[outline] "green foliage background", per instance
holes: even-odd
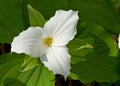
[[[85,83],[96,81],[101,83],[100,86],[110,86],[112,82],[113,83],[116,83],[117,86],[119,86],[120,74],[120,56],[117,43],[115,37],[118,38],[117,37],[120,32],[120,21],[118,13],[115,7],[118,7],[119,3],[119,1],[103,0],[1,0],[0,3],[0,43],[11,43],[14,37],[18,35],[21,31],[25,30],[30,26],[40,26],[42,27],[47,20],[54,15],[55,11],[61,9],[68,10],[70,9],[79,11],[79,15],[80,19],[77,28],[78,31],[76,36],[68,45],[70,55],[71,54],[72,58],[71,63],[71,67],[72,67],[70,76],[72,79],[76,79],[81,81]],[[6,54],[0,56],[0,86],[54,86],[55,84],[55,78],[51,71],[48,70],[38,59],[34,59],[29,56],[28,56],[21,54],[19,55],[14,53]]]

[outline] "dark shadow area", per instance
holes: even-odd
[[[11,45],[7,43],[0,43],[0,55],[4,54],[5,53],[9,53],[11,50]]]

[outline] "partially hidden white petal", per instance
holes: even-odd
[[[24,53],[30,55],[34,57],[39,57],[45,53],[47,49],[45,49],[47,48],[43,46],[42,35],[42,28],[38,27],[29,27],[28,29],[20,33],[19,36],[18,36],[14,38],[12,43],[11,44],[11,52],[22,53]]]
[[[68,53],[68,51],[66,47],[51,47],[48,51],[48,53],[41,58],[41,60],[44,64],[49,70],[53,71],[54,74],[59,74],[63,75],[65,79],[67,78],[70,72],[71,67],[70,66],[70,59],[71,57]],[[43,59],[44,58],[46,59]]]
[[[46,36],[52,36],[54,39],[53,45],[56,46],[62,46],[66,45],[69,41],[73,39],[76,33],[76,26],[79,18],[78,15],[78,11],[74,11],[70,10],[69,11],[59,10],[60,11],[56,11],[55,16],[54,16],[45,24],[43,29],[44,33],[43,32],[44,36],[48,37]]]
[[[118,46],[120,50],[120,35],[119,33],[118,40]]]

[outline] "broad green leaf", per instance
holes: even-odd
[[[87,53],[90,52],[92,51],[90,50],[94,47],[93,46],[89,44],[83,40],[82,40],[78,38],[75,38],[71,41],[70,41],[69,45],[68,43],[69,53],[73,56],[81,56],[81,52],[83,56]],[[72,63],[75,63],[80,61],[81,60],[85,60],[85,58],[72,58]],[[86,51],[87,49],[87,52]],[[84,54],[83,55],[83,53],[84,53]]]
[[[82,20],[84,21],[88,21],[96,23],[105,27],[105,29],[106,29],[113,32],[118,33],[120,33],[120,28],[119,30],[120,26],[120,22],[118,14],[113,6],[112,2],[110,1],[112,0],[91,0],[93,1],[89,0],[69,0],[68,3],[69,7],[75,10],[78,10],[79,11],[79,15],[82,22]]]
[[[30,56],[26,56],[23,63],[21,67],[21,72],[29,70],[35,67],[36,65],[37,67],[40,63],[40,59],[38,58],[33,58]]]
[[[3,70],[1,71],[0,72],[0,84],[1,82],[1,81],[6,73],[13,67],[17,65],[18,64],[22,63],[24,58],[23,59],[24,55],[10,54],[4,54],[6,55],[1,55],[0,58],[0,70]]]
[[[73,51],[75,51],[85,48],[94,48],[92,46],[83,40],[82,40],[78,38],[75,38],[71,41],[70,42],[68,45],[68,49],[69,47],[71,52]]]
[[[21,66],[22,64],[24,55],[9,54],[7,55],[1,56],[0,59],[2,58],[2,61],[4,61],[0,66],[0,70],[4,70],[2,71],[0,71],[0,86],[17,86],[15,85],[22,86],[54,86],[55,83],[54,82],[55,78],[53,73],[46,68],[42,63],[39,63],[39,65],[35,67],[30,70],[23,72],[20,71]],[[11,60],[8,59],[10,58]]]
[[[108,53],[110,57],[111,56],[117,56],[118,52],[118,46],[115,40],[110,33],[106,32],[106,30],[102,27],[99,25],[92,23],[83,23],[85,24],[81,24],[78,30],[79,30],[78,33],[78,37],[82,39],[84,39],[84,40],[89,42],[91,39],[91,43],[94,48],[94,51],[99,54],[103,53],[110,52]]]
[[[25,84],[16,79],[12,78],[7,78],[6,80],[5,78],[4,86],[27,86]]]
[[[28,7],[29,17],[30,21],[30,25],[33,26],[38,26],[42,27],[44,25],[45,21],[45,20],[41,13],[35,9],[33,8],[29,5],[26,7]]]
[[[7,72],[2,79],[0,86],[10,86],[8,85],[13,86],[17,86],[15,85],[23,86],[21,85],[25,86],[27,85],[16,78],[19,76],[20,72],[19,73],[20,69],[19,71],[20,67],[21,64],[16,64],[15,66],[11,67],[9,71],[7,71]],[[11,72],[11,74],[10,75],[6,75],[9,73]]]
[[[6,83],[6,86],[8,86],[9,83],[6,82],[6,79],[10,79],[9,78],[11,79],[9,80],[7,81],[12,81],[11,80],[12,79],[16,79],[18,81],[23,83],[20,84],[25,84],[27,86],[54,86],[55,82],[54,84],[54,76],[52,72],[50,72],[46,67],[45,68],[43,64],[39,64],[37,67],[25,72],[19,73],[18,69],[16,70],[14,70],[15,68],[12,69],[8,72],[7,73],[4,77],[2,83],[3,86],[3,83]],[[10,83],[12,84],[13,82]]]
[[[118,63],[116,58],[114,57],[110,57],[106,56],[98,55],[94,53],[91,53],[87,54],[83,57],[88,59],[85,59],[87,60],[81,61],[81,60],[78,62],[74,64],[72,64],[72,68],[71,72],[76,75],[77,75],[77,79],[78,79],[85,83],[95,81],[100,82],[104,82],[115,81],[120,79],[120,75],[118,73]],[[73,78],[75,77],[76,80],[76,76],[71,76]],[[72,58],[77,58],[73,56]]]
[[[49,0],[51,1],[45,0],[28,0],[28,3],[36,9],[41,12],[46,19],[48,19],[53,16],[56,10],[63,9],[68,10],[72,9],[74,10],[78,10],[79,12],[80,21],[88,21],[96,23],[104,27],[109,31],[116,33],[120,33],[120,22],[118,14],[115,9],[115,8],[112,3],[111,0],[58,0],[60,1],[54,0]]]
[[[77,50],[74,50],[70,52],[72,56],[72,62],[71,60],[72,66],[71,75],[70,75],[72,78],[81,80],[83,82],[89,82],[93,81],[102,82],[115,81],[120,79],[119,71],[117,70],[119,69],[118,66],[119,64],[117,60],[119,59],[117,58],[118,52],[118,47],[116,41],[112,38],[111,34],[108,33],[104,28],[99,25],[92,23],[83,23],[85,24],[81,24],[78,30],[77,39],[81,39],[85,41],[85,42],[89,44],[94,48],[85,48]],[[80,46],[80,43],[79,44]]]
[[[20,32],[29,26],[29,22],[27,16],[26,16],[27,14],[26,7],[27,9],[26,5],[22,4],[25,3],[21,0],[2,0],[4,1],[0,1],[0,10],[1,8],[0,13],[0,42],[5,43],[10,43],[13,39],[14,36],[18,35],[19,31]]]
[[[38,10],[39,12],[43,14],[44,18],[48,20],[49,18],[53,16],[56,10],[59,10],[67,8],[67,1],[63,0],[28,0],[28,4],[29,4],[34,8]]]

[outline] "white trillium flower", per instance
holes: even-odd
[[[120,50],[120,35],[119,33],[118,40],[118,46]]]
[[[43,28],[39,27],[30,27],[26,30],[20,33],[19,36],[15,37],[11,45],[11,52],[22,53],[26,53],[24,54],[30,55],[33,57],[39,57],[41,61],[49,70],[53,71],[54,74],[62,74],[65,78],[66,79],[70,72],[71,67],[70,66],[71,57],[66,46],[66,43],[67,45],[69,41],[73,39],[77,31],[76,30],[76,26],[79,18],[78,16],[78,12],[76,11],[68,10],[70,11],[58,10],[52,18],[50,18],[50,20],[46,22]]]

